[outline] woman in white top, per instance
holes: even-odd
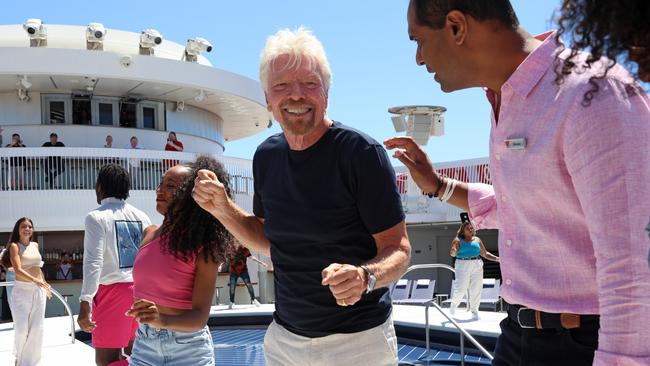
[[[24,217],[15,222],[8,247],[11,265],[17,275],[11,299],[11,308],[14,321],[15,337],[14,352],[17,366],[31,366],[40,364],[43,339],[43,325],[46,297],[51,298],[51,287],[45,282],[41,268],[43,263],[38,247],[38,243],[31,241],[33,236],[33,223],[31,219]]]

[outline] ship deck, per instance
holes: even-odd
[[[243,365],[263,365],[263,345],[262,340],[265,326],[271,321],[274,308],[273,304],[264,304],[259,307],[248,305],[237,305],[231,310],[225,305],[212,306],[209,324],[215,340],[215,349],[218,366]],[[91,346],[80,339],[71,344],[69,317],[45,318],[45,326],[43,356],[42,366],[61,365],[64,359],[66,365],[94,365],[94,352]],[[399,340],[399,353],[400,361],[414,363],[426,356],[423,342],[424,336],[424,306],[394,305],[393,317]],[[460,360],[457,350],[459,333],[447,319],[435,309],[429,308],[433,352],[429,355],[431,359],[449,364]],[[465,329],[489,349],[500,333],[499,322],[505,317],[505,313],[480,312],[480,320],[472,321],[469,313],[459,310],[455,318]],[[13,323],[2,323],[0,327],[0,365],[10,365],[13,359],[11,354],[13,343]],[[466,360],[473,364],[490,364],[486,358],[482,358],[475,352],[470,352]],[[76,326],[77,338],[84,338],[82,334]]]

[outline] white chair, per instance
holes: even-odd
[[[490,278],[486,279],[483,279],[483,285],[481,293],[481,297],[479,306],[479,310],[501,311],[502,307],[502,302],[500,296],[500,281]],[[459,304],[459,307],[467,307],[467,299],[468,293],[462,294],[462,299]],[[451,303],[451,299],[443,301],[443,307],[449,307]],[[453,296],[453,288],[455,280],[452,280],[452,284],[451,291]]]
[[[500,281],[493,279],[483,279],[483,286],[481,294],[481,301],[480,305],[482,309],[483,308],[494,311],[500,311],[502,302],[500,296]]]
[[[451,306],[451,301],[453,297],[454,291],[453,292],[455,281],[457,280],[453,279],[451,283],[449,298],[448,299],[443,301],[441,307],[447,307],[447,308]],[[461,300],[459,303],[458,307],[460,308],[465,307],[467,306],[467,302],[468,292],[465,293],[461,295]],[[467,311],[469,311],[469,308],[467,308]]]
[[[436,281],[431,279],[417,279],[414,283],[409,300],[428,301],[433,299],[434,290]]]
[[[391,293],[391,297],[394,303],[398,302],[402,300],[408,299],[410,295],[412,284],[411,280],[404,279],[400,279],[393,285]]]

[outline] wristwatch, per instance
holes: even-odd
[[[368,293],[374,290],[375,288],[376,283],[376,279],[375,275],[371,272],[367,266],[363,265],[359,267],[361,268],[366,272],[367,278],[367,284],[366,293]]]

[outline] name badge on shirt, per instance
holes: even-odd
[[[506,139],[504,142],[506,146],[507,149],[511,149],[515,150],[524,149],[526,148],[526,138],[515,138],[511,139]]]

